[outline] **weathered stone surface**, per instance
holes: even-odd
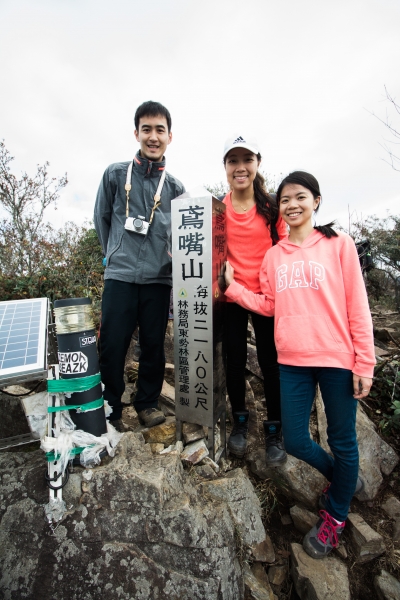
[[[11,397],[0,393],[0,439],[28,433],[30,433],[30,431],[21,402],[20,398]],[[10,386],[6,389],[15,388],[25,389],[21,386]]]
[[[275,553],[273,545],[270,537],[266,534],[265,540],[254,546],[253,546],[251,551],[253,558],[257,561],[265,563],[271,563],[275,562]]]
[[[147,443],[162,443],[166,446],[168,446],[175,443],[176,439],[176,421],[174,417],[171,416],[166,418],[165,422],[155,426],[147,429],[143,429],[141,433]]]
[[[282,585],[288,576],[288,569],[286,565],[276,565],[270,567],[268,571],[268,577],[270,582],[274,585]]]
[[[238,533],[242,520],[246,518],[246,525],[242,527],[242,540],[259,542],[265,535],[260,518],[260,508],[255,501],[245,508],[243,494],[248,498],[254,493],[251,484],[242,472],[234,474],[225,485],[221,484],[213,494],[205,493],[204,486],[214,485],[214,481],[194,486],[192,478],[183,469],[180,457],[176,455],[159,456],[152,454],[149,444],[145,444],[142,435],[129,432],[120,440],[114,460],[109,459],[89,472],[77,467],[65,489],[65,495],[73,505],[53,533],[44,519],[43,504],[48,501],[48,491],[44,483],[45,460],[42,452],[0,454],[0,506],[2,519],[0,523],[0,586],[5,600],[21,598],[47,600],[176,600],[244,600],[243,573],[237,558],[239,551]]]
[[[211,479],[215,479],[217,476],[215,472],[210,465],[199,465],[195,467],[195,469],[196,473],[201,477],[208,480]]]
[[[261,582],[252,571],[249,566],[245,562],[244,569],[244,581],[246,588],[247,595],[253,600],[274,600],[274,595],[268,583]]]
[[[259,366],[257,355],[257,351],[255,346],[247,343],[247,357],[246,368],[252,373],[258,377],[263,380],[263,375]]]
[[[374,586],[377,596],[378,600],[400,600],[400,582],[394,577],[386,571],[382,570],[380,574],[375,576],[374,581]]]
[[[207,482],[200,484],[201,491],[216,500],[228,502],[229,507],[239,535],[244,545],[250,548],[264,542],[267,536],[261,518],[261,509],[260,502],[249,479],[245,475],[241,469],[236,469],[227,473],[226,477]],[[261,559],[255,557],[257,561]]]
[[[196,441],[205,437],[204,430],[202,426],[197,424],[192,423],[188,423],[184,422],[182,426],[182,430],[183,438],[186,445],[192,442]]]
[[[159,404],[162,409],[170,416],[175,414],[175,388],[166,381],[164,379],[161,393],[159,399]]]
[[[351,600],[347,570],[344,564],[336,557],[329,556],[321,560],[316,560],[308,556],[300,544],[291,543],[291,574],[296,591],[302,600],[330,600],[334,599],[347,600]]]
[[[266,467],[265,449],[260,448],[248,455],[247,459],[249,463],[251,471],[261,479],[271,479],[273,482],[281,491],[309,507],[314,508],[317,504],[321,492],[327,484],[326,480],[318,471],[307,464],[289,455],[286,463],[280,467]]]
[[[151,450],[153,454],[155,454],[159,453],[164,450],[164,444],[160,443],[150,443]]]
[[[360,500],[372,500],[376,495],[383,480],[382,474],[389,475],[397,464],[400,459],[395,452],[376,432],[373,424],[359,404],[357,412],[357,419],[356,424],[360,458],[360,475],[364,482],[364,490],[355,496]],[[321,446],[328,452],[330,452],[326,434],[327,422],[324,407],[319,390],[316,397],[316,403],[318,422],[318,429]]]
[[[205,458],[209,453],[208,449],[204,440],[201,439],[186,446],[181,454],[181,460],[193,464],[197,464]]]
[[[290,515],[293,521],[295,528],[303,534],[308,533],[313,526],[317,523],[318,519],[317,515],[299,506],[296,505],[290,508]]]
[[[390,496],[381,506],[381,507],[385,512],[388,516],[389,518],[394,519],[400,518],[400,501],[396,498],[394,496]]]
[[[350,532],[351,541],[357,562],[361,563],[369,561],[384,553],[386,549],[382,536],[375,531],[363,520],[361,516],[356,513],[349,513],[346,525]]]

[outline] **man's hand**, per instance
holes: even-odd
[[[234,280],[234,270],[232,266],[230,265],[229,261],[226,261],[225,264],[225,281],[228,287]]]
[[[356,399],[360,399],[368,396],[369,393],[372,386],[373,381],[372,379],[359,376],[353,373],[353,385],[354,393],[353,397]]]

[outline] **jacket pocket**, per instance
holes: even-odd
[[[171,277],[172,271],[172,263],[171,246],[170,241],[154,231],[152,238],[147,239],[146,256],[145,255],[146,265],[144,272],[144,279],[151,279]]]
[[[332,321],[328,315],[298,315],[294,316],[281,316],[276,324],[275,339],[277,351],[304,352],[334,352],[343,350],[343,344],[339,336],[335,331]]]
[[[116,243],[111,250],[107,252],[106,263],[107,268],[110,264],[111,257],[118,251],[121,246],[124,233],[124,228],[118,237]]]

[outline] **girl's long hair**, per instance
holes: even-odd
[[[304,171],[294,171],[282,180],[278,188],[276,196],[277,198],[277,205],[279,206],[282,191],[285,185],[290,184],[297,184],[304,187],[310,191],[315,199],[318,197],[322,198],[318,182],[314,176]],[[332,228],[336,221],[333,221],[325,225],[319,225],[321,226],[314,225],[314,229],[320,231],[323,235],[329,239],[338,236],[337,232]],[[320,202],[314,212],[318,212],[321,202]]]
[[[253,182],[254,193],[256,206],[256,210],[264,219],[268,228],[269,228],[272,241],[274,245],[279,241],[279,237],[276,226],[279,215],[278,206],[276,201],[268,192],[266,188],[265,179],[258,170],[256,176]],[[258,161],[261,162],[261,154],[256,154]],[[224,165],[226,161],[226,156],[224,159]]]

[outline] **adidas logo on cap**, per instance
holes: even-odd
[[[234,140],[233,144],[242,143],[246,143],[246,141],[240,136]]]

